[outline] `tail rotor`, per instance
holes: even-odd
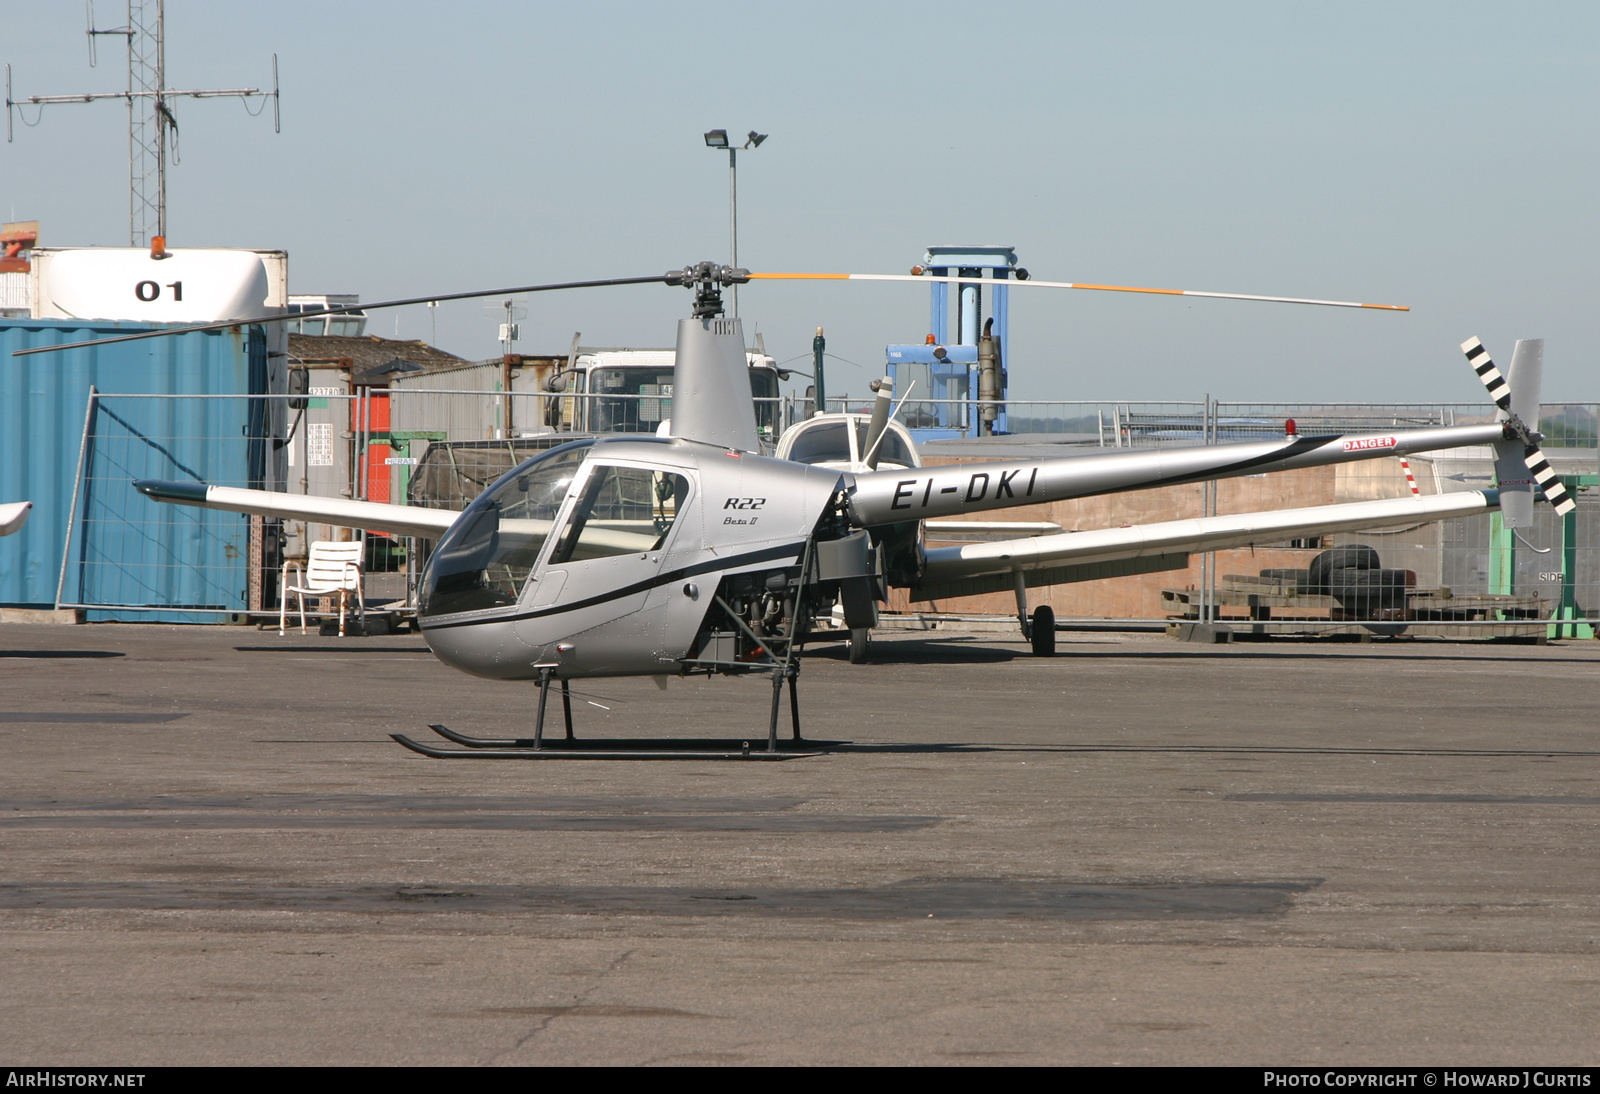
[[[1498,408],[1507,429],[1507,440],[1495,444],[1496,472],[1499,483],[1501,509],[1508,526],[1515,528],[1529,527],[1532,520],[1532,488],[1536,486],[1559,515],[1565,516],[1577,507],[1538,444],[1543,437],[1535,431],[1540,415],[1543,339],[1518,340],[1507,376],[1502,374],[1479,339],[1474,336],[1460,346]]]

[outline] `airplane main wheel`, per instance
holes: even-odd
[[[848,658],[851,664],[861,664],[866,662],[870,643],[871,632],[870,628],[852,628],[847,646],[848,650]]]
[[[1056,647],[1055,615],[1051,606],[1045,605],[1035,609],[1031,619],[1030,636],[1032,651],[1035,656],[1047,657],[1054,656]]]

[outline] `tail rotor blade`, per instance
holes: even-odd
[[[1526,450],[1525,461],[1538,487],[1557,514],[1564,516],[1576,510],[1576,503],[1554,471],[1540,448],[1534,445],[1529,445]]]
[[[1511,395],[1510,388],[1480,340],[1475,336],[1461,344],[1461,348],[1495,403],[1501,410],[1509,413],[1511,409]]]
[[[1460,346],[1508,424],[1508,440],[1496,444],[1496,476],[1500,486],[1502,511],[1509,527],[1525,527],[1531,524],[1532,516],[1528,481],[1520,477],[1515,467],[1515,441],[1510,429],[1523,441],[1522,461],[1532,475],[1533,482],[1558,515],[1565,516],[1576,509],[1576,503],[1537,444],[1538,434],[1529,431],[1536,426],[1540,414],[1539,393],[1542,369],[1542,339],[1519,340],[1514,356],[1511,382],[1502,375],[1478,337],[1472,337]],[[1520,416],[1512,407],[1513,383],[1518,396]]]

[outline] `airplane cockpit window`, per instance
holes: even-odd
[[[421,589],[420,614],[431,616],[513,605],[539,555],[572,482],[592,442],[577,442],[555,448],[519,466],[479,496],[440,542],[433,555]]]
[[[908,468],[916,465],[903,438],[892,429],[887,429],[877,447],[877,459],[880,464],[896,464]],[[857,447],[860,460],[865,461],[868,455],[867,438],[869,423],[863,421],[856,424]]]
[[[806,427],[796,436],[788,457],[793,461],[806,464],[816,464],[826,462],[849,462],[852,458],[849,435],[843,421],[832,421]]]
[[[636,467],[598,466],[591,470],[580,498],[555,545],[549,561],[552,566],[602,557],[656,551],[663,545],[678,512],[687,499],[689,483],[683,475]]]

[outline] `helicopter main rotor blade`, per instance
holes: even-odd
[[[200,331],[220,330],[235,327],[303,319],[321,316],[450,301],[571,289],[666,283],[671,275],[649,276],[542,284],[426,296],[307,310],[299,312],[224,320],[200,324],[164,328],[77,342],[35,347],[14,351],[13,357],[111,344]]]
[[[1036,287],[1196,297],[1336,307],[1397,311],[1410,311],[1410,306],[1303,298],[1127,286],[1030,280],[994,279],[952,276],[824,273],[799,273],[753,272],[748,275],[750,280],[854,280],[863,281],[936,282],[986,285],[992,287]]]

